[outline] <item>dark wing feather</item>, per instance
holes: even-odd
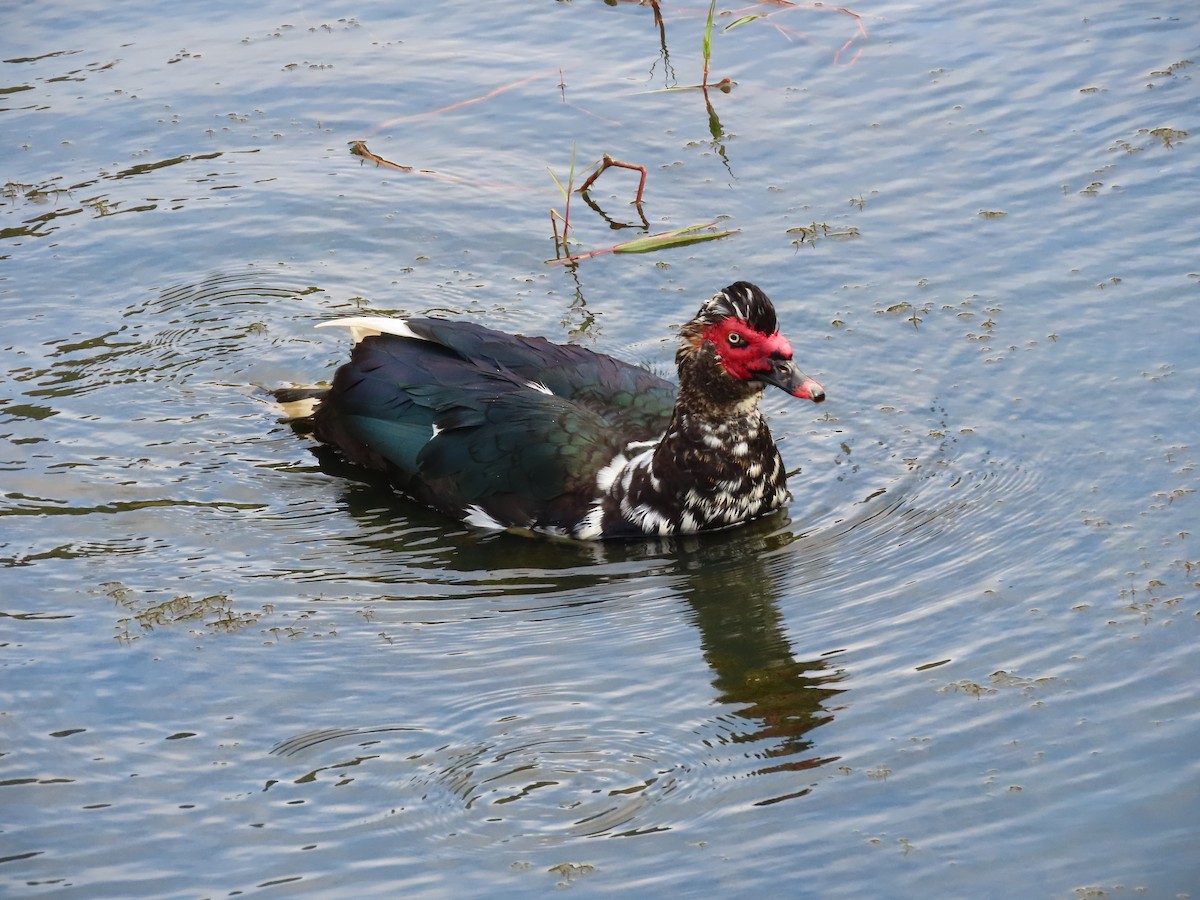
[[[540,383],[556,395],[597,412],[626,435],[628,440],[646,440],[661,437],[669,423],[677,391],[673,384],[642,367],[628,364],[580,346],[556,344],[540,337],[523,337],[500,332],[469,322],[433,319],[406,319],[406,324],[411,331],[478,365],[505,369],[525,380]]]
[[[672,388],[648,372],[584,350],[504,335],[456,322],[443,343],[385,335],[363,339],[353,350],[351,361],[337,370],[331,390],[314,415],[316,437],[339,448],[349,460],[386,472],[397,487],[433,507],[458,515],[474,505],[505,525],[564,527],[580,520],[594,496],[596,475],[631,440],[646,439],[644,425],[631,430],[627,420],[639,418],[665,429],[666,417],[638,410],[637,389],[641,384],[660,395]],[[586,365],[595,373],[612,373],[617,395],[628,393],[630,402],[602,414],[597,408],[604,385],[585,385],[566,371],[572,361]],[[546,393],[529,385],[533,381],[575,396]],[[444,338],[447,329],[443,328],[429,337]]]

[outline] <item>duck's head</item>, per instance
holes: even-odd
[[[727,379],[738,385],[757,388],[756,394],[762,390],[761,385],[775,385],[795,397],[821,403],[825,398],[824,389],[819,383],[803,374],[794,364],[792,347],[786,338],[779,333],[774,305],[761,289],[749,282],[736,282],[716,294],[702,306],[696,316],[680,330],[681,345],[676,356],[682,372],[688,360],[712,361],[716,379]]]

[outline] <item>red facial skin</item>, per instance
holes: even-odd
[[[747,324],[735,318],[727,318],[711,326],[704,332],[702,340],[713,343],[727,373],[733,378],[744,381],[757,380],[778,386],[797,398],[822,402],[825,396],[822,385],[806,377],[791,365],[793,350],[787,339],[777,332],[767,335],[750,328]]]

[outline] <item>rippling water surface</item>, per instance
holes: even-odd
[[[441,3],[411,9],[41,4],[9,10],[0,47],[3,195],[0,224],[0,586],[0,893],[11,896],[527,896],[548,892],[827,897],[1177,897],[1198,891],[1200,815],[1196,462],[1200,15],[1193,3],[758,5],[724,9],[713,39],[712,78],[737,82],[730,92],[684,90],[701,81],[704,5],[575,3]],[[802,364],[830,393],[824,407],[767,399],[795,495],[786,512],[728,532],[678,540],[584,546],[477,532],[407,503],[356,471],[322,467],[267,403],[266,389],[327,379],[348,348],[314,323],[355,309],[463,317],[668,367],[676,329],[712,291],[745,277],[771,293]],[[691,248],[549,266],[557,185],[606,153],[649,170],[643,210],[629,204],[638,176],[614,169],[570,213],[578,251],[714,219],[735,235]],[[404,168],[379,168],[349,153],[352,140]]]

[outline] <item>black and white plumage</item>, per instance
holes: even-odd
[[[462,321],[352,317],[320,324],[350,327],[355,342],[350,361],[340,368],[307,422],[316,440],[336,448],[346,460],[385,473],[394,488],[429,506],[481,527],[522,529],[582,539],[686,533],[738,524],[778,508],[788,500],[784,465],[758,404],[766,385],[775,385],[796,397],[822,403],[825,391],[794,366],[792,347],[777,330],[775,310],[766,295],[753,284],[738,282],[715,294],[681,330],[677,355],[678,387],[642,368],[575,346],[506,334]]]

